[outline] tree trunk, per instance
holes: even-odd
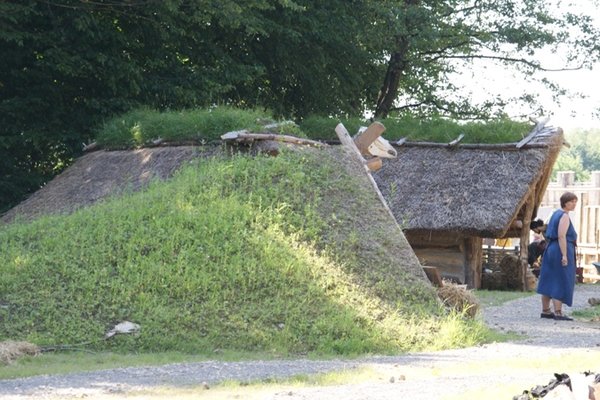
[[[380,90],[374,115],[375,118],[386,118],[393,106],[398,93],[399,82],[407,64],[405,57],[408,47],[407,40],[401,39],[402,42],[405,42],[404,46],[404,51],[399,51],[392,54],[388,63],[388,66],[382,87]]]
[[[407,56],[410,47],[409,32],[396,37],[396,51],[391,54],[388,62],[388,66],[383,84],[380,90],[374,115],[375,118],[386,118],[393,107],[398,94],[399,84],[408,65]],[[404,0],[405,10],[412,6],[419,5],[420,0]],[[408,32],[412,31],[409,28],[412,24],[409,17],[407,17],[405,11],[404,18],[404,22]]]

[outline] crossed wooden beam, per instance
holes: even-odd
[[[396,158],[397,152],[388,141],[381,137],[386,128],[381,122],[373,122],[370,126],[365,129],[361,129],[355,137],[352,139],[343,124],[338,124],[335,130],[338,137],[343,145],[354,147],[357,151],[362,161],[370,171],[376,171],[382,167],[382,158]]]

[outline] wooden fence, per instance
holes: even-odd
[[[487,245],[483,247],[482,262],[482,266],[483,270],[488,270],[494,272],[500,271],[500,264],[504,257],[508,255],[514,255],[518,257],[520,256],[520,251],[518,246],[503,247]]]
[[[588,275],[596,274],[597,270],[591,263],[600,261],[600,171],[593,171],[589,182],[575,182],[575,173],[570,171],[562,171],[557,173],[557,180],[549,183],[541,203],[537,217],[546,220],[554,209],[560,208],[560,197],[566,190],[575,193],[579,199],[576,209],[569,215],[578,234],[578,252],[580,256],[580,264]]]

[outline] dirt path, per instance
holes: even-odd
[[[389,357],[373,357],[350,361],[337,360],[329,361],[296,360],[290,361],[210,362],[175,364],[158,367],[126,368],[60,376],[46,376],[0,381],[0,399],[60,399],[67,398],[112,399],[125,397],[136,399],[180,398],[225,399],[235,398],[252,399],[318,399],[322,400],[403,399],[457,399],[508,398],[534,386],[547,384],[554,372],[576,374],[586,371],[600,373],[600,322],[570,322],[539,319],[539,296],[535,295],[483,310],[484,319],[492,328],[527,335],[525,339],[509,343],[497,343],[463,349]],[[219,382],[227,381],[246,382],[298,375],[308,375],[331,371],[349,371],[352,383],[315,386],[269,385],[258,388],[240,385],[218,386]],[[600,285],[578,285],[572,310],[588,308],[587,299],[591,297],[600,298]]]

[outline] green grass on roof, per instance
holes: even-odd
[[[192,142],[197,143],[218,141],[223,134],[232,131],[245,129],[252,132],[264,132],[266,125],[277,121],[265,111],[245,110],[228,107],[217,107],[209,109],[199,109],[179,111],[160,112],[147,109],[138,109],[108,120],[98,131],[96,141],[103,149],[119,149],[149,146],[156,140],[162,140],[166,142]],[[424,141],[448,143],[464,133],[463,143],[506,143],[517,142],[527,135],[532,128],[529,124],[506,119],[483,122],[462,123],[440,118],[421,119],[407,116],[400,118],[388,118],[380,121],[387,127],[383,137],[391,141],[405,138],[409,141]],[[275,132],[320,140],[338,140],[334,129],[340,121],[353,136],[361,126],[368,126],[371,122],[362,118],[333,118],[318,116],[311,116],[300,121],[297,127],[287,124]]]

